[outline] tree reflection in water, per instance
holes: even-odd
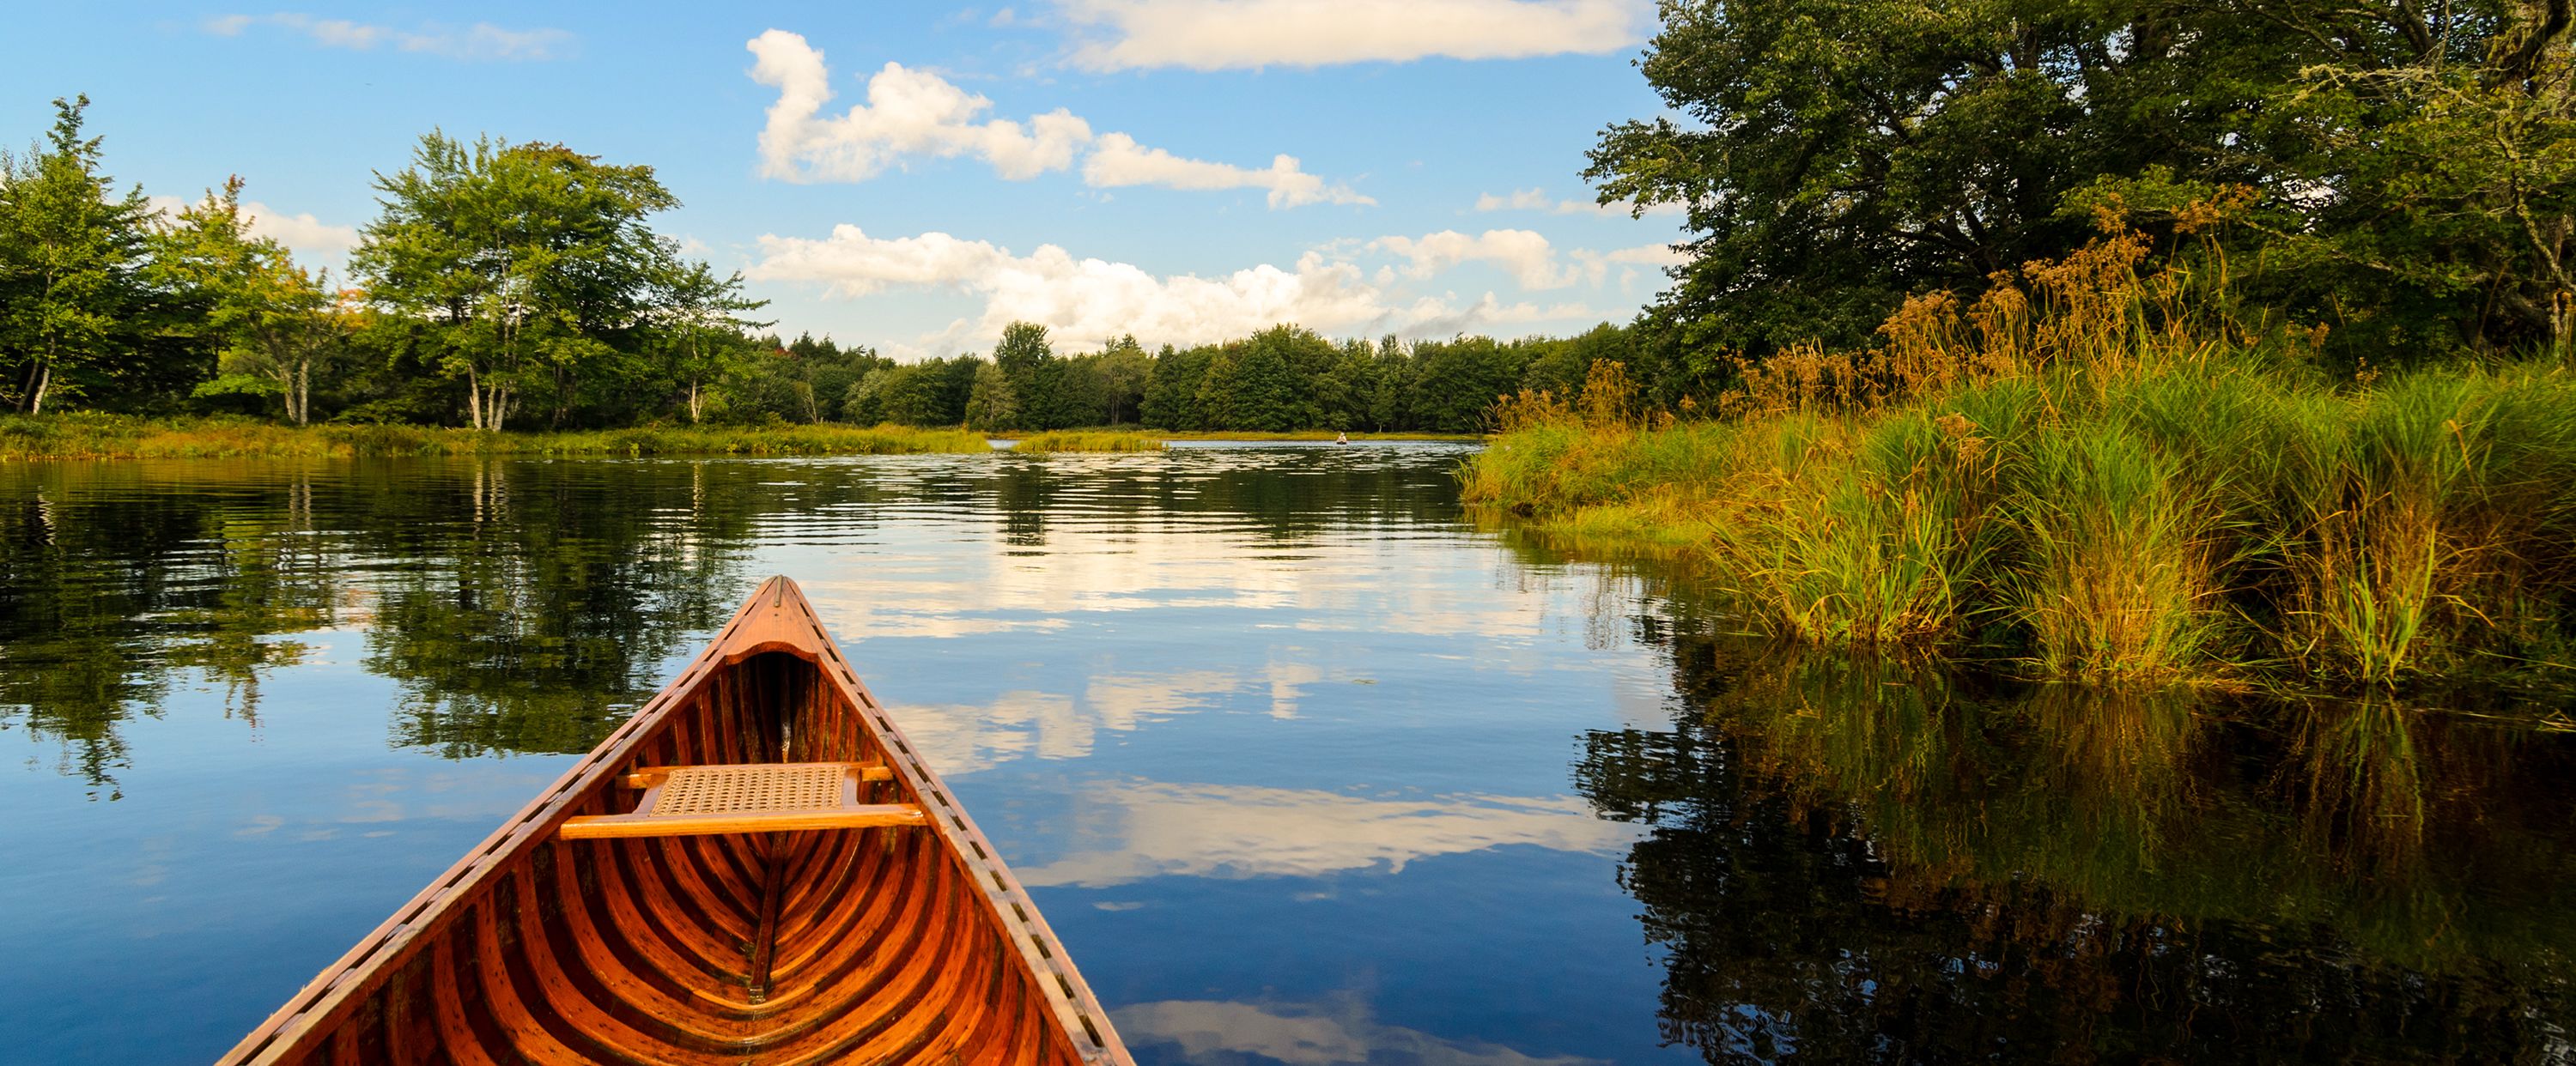
[[[625,707],[649,695],[660,666],[722,620],[753,580],[742,560],[769,538],[862,538],[887,522],[989,525],[1010,552],[1044,550],[1052,531],[1089,526],[1137,531],[1186,513],[1292,548],[1353,519],[1412,524],[1446,522],[1459,510],[1446,468],[1311,449],[1154,456],[927,456],[866,461],[577,461],[454,459],[283,462],[215,460],[0,464],[0,730],[21,728],[60,752],[60,767],[111,799],[129,752],[120,728],[135,716],[157,716],[172,687],[196,676],[225,692],[227,713],[256,726],[264,675],[302,660],[318,631],[357,630],[364,668],[400,684],[389,740],[459,758],[498,752],[579,752],[595,745]]]
[[[434,525],[436,540],[406,546],[396,573],[380,584],[378,612],[366,632],[366,668],[396,679],[404,692],[391,738],[397,744],[432,748],[453,759],[495,752],[582,752],[596,745],[631,704],[650,694],[662,658],[684,649],[691,633],[713,627],[731,610],[741,567],[734,557],[751,513],[739,505],[708,506],[706,472],[700,464],[663,464],[624,471],[612,482],[585,465],[478,462],[464,476],[442,479],[402,498],[425,515],[465,515],[467,520]]]
[[[275,638],[333,625],[339,612],[336,566],[312,535],[314,486],[307,473],[287,468],[255,482],[231,482],[219,476],[190,483],[187,491],[162,491],[188,475],[168,464],[18,464],[0,472],[0,649],[0,728],[14,718],[35,736],[60,742],[64,768],[114,797],[114,772],[128,757],[117,725],[132,714],[156,714],[175,670],[194,668],[226,691],[227,713],[255,725],[260,674],[303,656],[303,644]]]
[[[134,715],[157,715],[170,686],[193,672],[225,691],[228,713],[256,726],[262,675],[308,653],[299,635],[346,625],[364,626],[367,668],[397,678],[407,696],[395,711],[394,743],[434,747],[455,758],[490,751],[586,751],[606,730],[613,706],[648,694],[661,660],[725,614],[740,582],[734,549],[754,511],[740,500],[740,477],[711,488],[696,465],[497,462],[393,464],[208,462],[19,464],[0,470],[0,722],[60,743],[64,768],[115,798],[115,771],[128,757],[120,726]]]
[[[1689,622],[1645,624],[1645,639],[1669,649],[1677,692],[1672,729],[1589,732],[1574,782],[1601,815],[1650,827],[1621,866],[1650,940],[1664,950],[1663,1036],[1717,1060],[2236,1060],[2420,1058],[2539,1061],[2569,1051],[2569,950],[2576,947],[2576,855],[2569,846],[2571,749],[2560,738],[2400,709],[2385,701],[2259,708],[2188,692],[2110,693],[1981,685],[1912,663],[1827,658],[1738,640],[1679,635]]]

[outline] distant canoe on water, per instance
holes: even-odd
[[[224,1057],[223,1063],[645,1063],[668,1064],[905,1063],[1132,1064],[1097,1000],[1021,886],[846,663],[793,581],[772,577],[682,674],[552,786],[310,983]]]

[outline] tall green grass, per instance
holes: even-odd
[[[1010,450],[1025,453],[1078,452],[1136,452],[1165,450],[1164,441],[1159,437],[1144,433],[1127,431],[1095,430],[1091,431],[1055,431],[1038,433],[1017,441]]]
[[[333,458],[370,456],[509,455],[568,456],[721,455],[783,456],[988,451],[982,435],[959,430],[902,427],[794,426],[752,428],[652,428],[554,433],[493,433],[432,427],[371,425],[293,427],[231,417],[159,419],[83,412],[43,416],[0,416],[0,460],[220,457],[239,458]]]
[[[1908,315],[1949,316],[1944,323],[1892,321],[1884,353],[1791,353],[1748,373],[1720,419],[1656,423],[1603,404],[1527,395],[1504,404],[1500,435],[1462,472],[1466,498],[1596,541],[1621,524],[1639,541],[1687,548],[1756,625],[1823,644],[1910,645],[2012,657],[2033,675],[2107,682],[2162,678],[2218,680],[2294,674],[2381,685],[2481,662],[2543,660],[2576,640],[2576,376],[2554,362],[2460,365],[2365,381],[2334,381],[2313,367],[2299,333],[2264,334],[2207,322],[2167,280],[2119,270],[2130,250],[2098,247],[2084,269],[2047,273],[2029,314],[2006,314],[1993,294],[1972,307],[1909,305]]]

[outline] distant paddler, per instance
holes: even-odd
[[[1346,445],[1350,443],[1347,432],[1339,432],[1337,436],[1335,444]]]

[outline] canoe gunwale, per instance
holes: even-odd
[[[278,1062],[302,1049],[302,1035],[335,1028],[453,925],[460,908],[482,897],[491,878],[529,859],[535,850],[555,838],[577,802],[598,790],[613,788],[638,746],[722,669],[767,652],[785,652],[810,662],[852,708],[883,754],[886,767],[919,797],[930,827],[975,887],[994,931],[1006,939],[1048,1004],[1071,1050],[1085,1063],[1133,1064],[1101,1005],[1020,883],[849,665],[793,581],[778,575],[762,583],[711,641],[673,680],[520,810],[318,974],[219,1060],[219,1066]]]

